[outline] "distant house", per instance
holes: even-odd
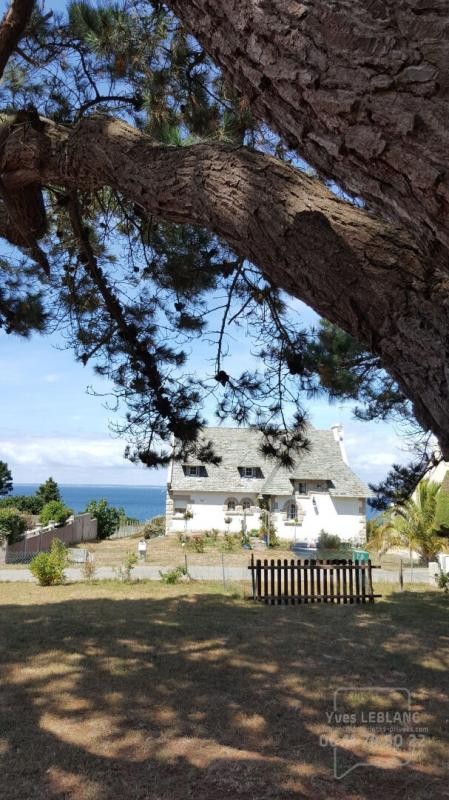
[[[309,429],[308,434],[312,449],[299,455],[292,469],[286,468],[260,454],[261,434],[251,429],[233,428],[207,428],[204,433],[204,438],[213,442],[214,450],[223,459],[218,466],[188,460],[184,462],[171,461],[168,477],[166,512],[168,534],[186,530],[196,532],[215,528],[221,531],[240,532],[243,526],[249,531],[260,527],[261,504],[268,508],[279,538],[314,543],[321,530],[339,535],[342,540],[360,542],[365,540],[366,502],[369,492],[367,488],[348,466],[343,441],[342,426],[335,426],[330,430]]]

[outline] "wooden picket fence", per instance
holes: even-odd
[[[382,597],[378,594],[374,594],[372,580],[372,569],[377,568],[371,564],[370,559],[366,562],[338,559],[324,561],[318,560],[285,559],[255,560],[252,554],[249,567],[252,577],[252,599],[273,605],[277,604],[326,603],[373,603],[375,598]]]

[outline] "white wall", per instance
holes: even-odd
[[[328,493],[316,493],[298,498],[304,513],[302,524],[295,525],[285,519],[283,511],[286,503],[291,503],[294,498],[276,497],[277,510],[272,512],[271,517],[279,537],[288,540],[313,541],[318,537],[321,530],[338,535],[344,541],[365,541],[365,516],[363,508],[357,498],[332,498]],[[197,532],[216,528],[221,531],[240,532],[243,519],[243,513],[236,514],[223,510],[230,494],[204,492],[190,493],[189,509],[193,514],[193,518],[187,521],[187,529],[184,519],[172,519],[169,525],[169,532],[182,532],[186,531]],[[260,526],[259,508],[246,513],[247,531]],[[241,494],[232,495],[239,505],[245,497],[249,497],[257,508],[257,495]],[[225,515],[232,517],[228,528],[224,522]],[[173,507],[177,506],[175,492]]]

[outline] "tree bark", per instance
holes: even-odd
[[[34,4],[34,0],[12,0],[11,4],[0,23],[0,78],[1,78],[9,58],[13,52],[21,38],[25,30],[31,16]]]
[[[434,251],[446,269],[449,244],[449,103],[449,11],[447,0],[252,0],[171,0],[167,2],[222,70],[225,78],[247,98],[255,115],[265,121],[323,175],[334,180],[346,190],[361,197],[384,217],[399,220],[431,247],[438,241],[444,252]]]
[[[42,131],[25,124],[13,127],[4,144],[1,160],[1,177],[8,192],[17,192],[24,187],[49,184],[90,191],[108,184],[150,213],[178,223],[193,223],[210,229],[229,243],[239,255],[257,264],[274,284],[311,305],[322,315],[346,330],[379,356],[413,403],[417,419],[437,435],[445,455],[449,457],[449,417],[447,413],[449,378],[449,305],[448,279],[425,258],[419,246],[400,227],[382,222],[360,208],[337,199],[320,182],[271,157],[238,148],[205,144],[182,148],[158,146],[140,132],[118,120],[98,115],[83,120],[71,128],[47,122]]]

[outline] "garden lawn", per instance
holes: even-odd
[[[173,587],[150,583],[122,584],[111,582],[46,588],[25,584],[0,584],[0,794],[3,800],[172,800],[223,800],[281,800],[288,798],[371,800],[448,798],[449,704],[447,693],[449,657],[449,599],[436,591],[395,593],[372,606],[331,606],[269,607],[246,600],[241,596],[220,593],[217,585],[195,584]],[[400,753],[380,734],[370,743],[366,726],[357,724],[338,754],[340,771],[364,760],[367,764],[338,781],[333,777],[333,751],[320,745],[320,736],[333,733],[325,712],[332,712],[334,690],[354,686],[356,691],[344,700],[355,710],[400,706],[401,697],[394,687],[406,687],[426,736]],[[366,687],[390,687],[384,698]]]
[[[207,544],[203,553],[196,552],[191,545],[183,547],[176,534],[147,540],[147,547],[146,564],[168,567],[184,565],[186,556],[189,565],[202,566],[222,565],[222,556],[226,566],[246,566],[249,562],[251,552],[239,546],[232,552],[222,550],[222,538],[218,540],[217,544]],[[96,566],[116,565],[122,562],[127,552],[137,552],[137,544],[140,536],[121,539],[106,540],[78,545],[88,549],[93,555]],[[286,542],[284,546],[273,548],[264,548],[253,551],[255,558],[289,558],[295,557],[293,552],[289,549],[290,543]]]

